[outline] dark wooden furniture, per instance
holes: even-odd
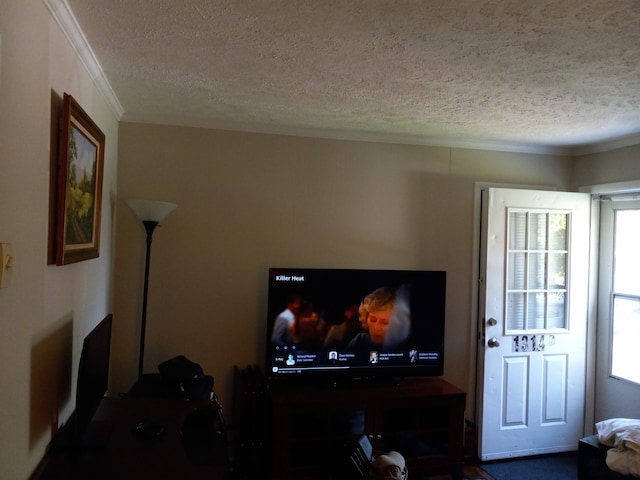
[[[606,464],[606,458],[607,452],[610,448],[600,443],[596,434],[580,439],[578,449],[578,480],[622,480],[635,478],[629,475],[625,475],[612,471]]]
[[[271,453],[268,448],[270,435],[270,416],[268,408],[268,391],[266,381],[258,366],[254,365],[241,369],[237,366],[234,367],[234,386],[232,404],[231,436],[233,448],[233,460],[234,480],[244,480],[263,479],[268,476],[265,472],[269,471]]]
[[[219,480],[226,478],[227,468],[224,446],[214,438],[205,438],[204,431],[192,430],[184,437],[184,427],[197,417],[206,418],[213,404],[207,401],[189,401],[178,399],[146,398],[124,398],[120,399],[104,399],[92,420],[108,426],[108,431],[104,443],[96,445],[52,445],[33,475],[32,480],[92,480],[165,479],[196,479]],[[142,433],[135,428],[141,421],[162,425],[162,434]],[[199,420],[197,425],[203,425]]]
[[[339,387],[287,386],[271,385],[269,391],[271,406],[272,430],[271,460],[272,479],[334,479],[344,454],[343,447],[362,435],[367,435],[376,451],[398,451],[405,457],[410,478],[421,478],[428,475],[451,473],[455,479],[463,479],[463,449],[465,392],[437,377],[417,379],[407,379],[396,385]]]

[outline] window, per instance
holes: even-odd
[[[640,384],[640,371],[637,367],[637,350],[640,346],[640,208],[621,202],[614,207],[613,270],[613,280],[611,296],[611,315],[612,319],[611,346],[611,375],[618,378]]]
[[[508,227],[506,301],[506,333],[561,331],[568,328],[567,315],[567,283],[566,274],[568,262],[568,227],[570,223],[570,216],[569,212],[515,209],[508,209]]]

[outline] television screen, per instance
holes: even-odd
[[[444,271],[271,268],[269,272],[266,371],[268,379],[294,380],[324,377],[332,383],[348,380],[383,380],[414,376],[438,376],[443,374],[446,276]]]
[[[110,313],[84,338],[78,372],[76,397],[75,422],[75,435],[81,437],[85,435],[93,417],[100,403],[107,391],[108,386],[110,351],[112,324],[112,315]]]

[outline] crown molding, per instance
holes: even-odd
[[[124,110],[106,77],[91,48],[66,0],[42,0],[48,9],[86,68],[92,80],[95,84],[98,90],[105,99],[118,120],[122,118]]]
[[[548,155],[569,156],[571,152],[571,147],[491,141],[457,139],[452,137],[442,138],[430,136],[395,134],[387,133],[292,126],[276,125],[270,125],[246,122],[236,122],[218,119],[208,119],[179,117],[170,115],[138,115],[127,113],[122,121],[128,123],[134,123],[219,130],[272,135],[278,135],[336,140],[423,146],[443,148],[454,148],[503,152],[539,154]]]
[[[640,133],[635,133],[633,134],[627,135],[617,138],[586,145],[579,146],[572,149],[572,156],[580,156],[598,153],[604,153],[623,148],[633,146],[640,145]]]

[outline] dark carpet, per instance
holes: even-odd
[[[522,458],[514,460],[506,460],[491,462],[481,463],[480,467],[497,480],[575,480],[577,477],[577,452],[564,453]]]

